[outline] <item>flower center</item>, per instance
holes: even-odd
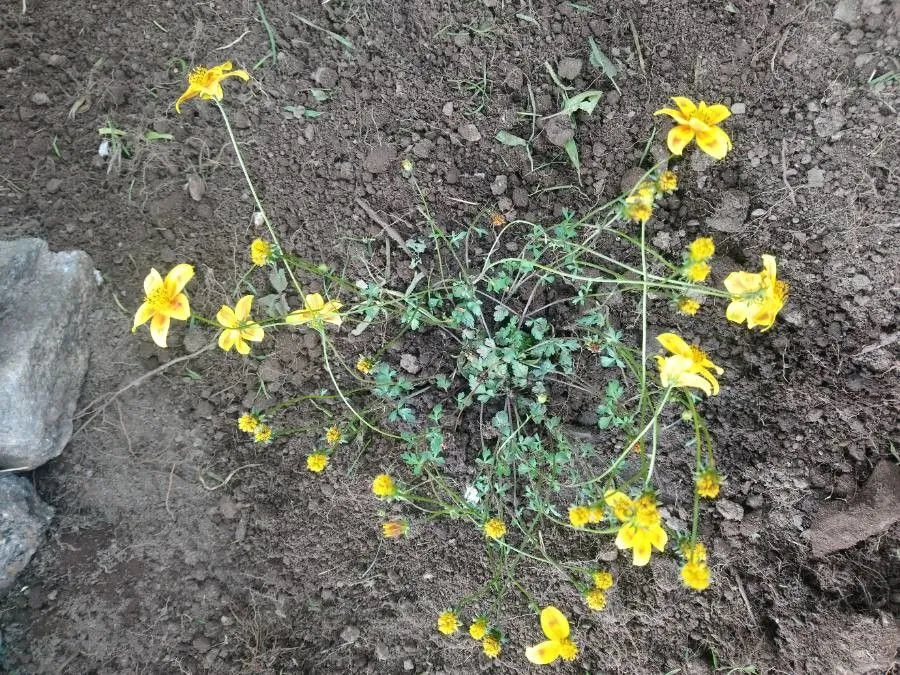
[[[146,296],[146,301],[155,311],[161,311],[167,308],[171,302],[171,298],[165,286],[166,285],[161,285]]]
[[[192,86],[207,87],[212,83],[213,78],[210,70],[201,66],[199,66],[194,68],[188,77],[189,84]]]
[[[690,346],[691,352],[691,360],[695,363],[701,363],[708,358],[704,351],[695,345]]]
[[[783,281],[779,280],[775,282],[774,289],[774,295],[779,301],[783,302],[787,298],[788,294],[789,287],[787,283]]]

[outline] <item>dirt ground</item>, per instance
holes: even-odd
[[[715,584],[700,596],[681,589],[674,557],[638,570],[623,559],[610,563],[619,582],[605,613],[592,614],[551,575],[542,581],[547,597],[569,613],[583,653],[565,672],[618,673],[682,672],[885,673],[896,657],[900,595],[899,527],[818,560],[812,556],[809,529],[822,509],[852,500],[898,440],[898,264],[900,249],[900,80],[878,77],[900,70],[900,6],[890,0],[784,2],[771,0],[385,1],[262,2],[278,53],[274,64],[256,2],[28,2],[3,4],[0,40],[0,237],[40,236],[55,250],[84,249],[105,279],[90,324],[93,355],[80,409],[214,336],[174,330],[165,353],[129,328],[146,270],[188,261],[198,268],[191,301],[209,316],[227,296],[254,236],[250,199],[213,106],[191,102],[177,116],[172,105],[184,87],[183,66],[232,60],[254,74],[250,86],[228,85],[226,103],[263,200],[291,249],[357,279],[359,257],[384,266],[384,233],[356,201],[362,198],[405,237],[416,235],[416,197],[398,164],[409,157],[439,221],[461,224],[492,210],[548,224],[566,209],[581,212],[620,193],[622,176],[637,164],[652,128],[668,128],[651,114],[673,94],[730,104],[734,152],[715,166],[694,151],[680,164],[681,188],[652,221],[653,242],[673,257],[694,236],[711,234],[717,241],[716,280],[735,267],[756,269],[759,253],[773,253],[791,287],[791,299],[771,334],[752,334],[717,317],[678,320],[677,330],[699,338],[726,370],[722,393],[704,405],[726,482],[721,504],[704,511],[703,539],[710,543]],[[265,349],[273,358],[247,361],[212,351],[181,361],[119,396],[92,419],[83,416],[64,455],[32,474],[39,494],[57,510],[47,541],[0,605],[0,671],[19,673],[409,673],[529,672],[522,650],[540,637],[525,605],[511,608],[503,655],[491,663],[468,640],[444,638],[433,628],[436,614],[478,584],[485,572],[482,537],[455,522],[440,522],[390,546],[381,539],[368,481],[381,470],[404,471],[391,447],[348,448],[322,476],[305,471],[302,436],[260,448],[238,432],[233,420],[255,401],[324,388],[316,340],[284,332]],[[571,85],[605,92],[595,112],[578,123],[582,183],[559,149],[537,136],[533,172],[523,151],[496,143],[497,130],[527,135],[530,85],[538,113],[552,113],[558,97],[545,67],[567,56],[584,61]],[[113,165],[98,155],[99,127],[124,129],[131,152]],[[616,87],[589,60],[589,35],[617,66]],[[435,349],[408,341],[386,357],[413,350],[426,367]],[[402,287],[410,276],[394,250],[393,280]],[[651,327],[671,326],[668,310],[659,306],[650,316]],[[200,178],[205,192],[195,201],[185,187]],[[172,135],[172,140],[144,140],[146,130]],[[339,336],[350,354],[360,343]],[[684,494],[668,497],[674,513]],[[330,90],[319,102],[311,89]]]

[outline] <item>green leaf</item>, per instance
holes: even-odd
[[[574,139],[570,139],[565,145],[564,148],[568,156],[570,161],[580,177],[580,161],[578,149]]]
[[[288,285],[285,273],[283,269],[279,268],[271,272],[269,276],[269,280],[272,287],[276,292],[281,293],[285,291]]]
[[[578,94],[566,100],[563,108],[561,112],[571,115],[579,111],[583,111],[590,115],[594,110],[602,95],[602,91],[590,90]]]
[[[515,147],[519,146],[524,147],[528,147],[528,142],[522,138],[514,135],[504,130],[499,130],[495,136],[495,140],[506,146]]]
[[[162,133],[151,130],[147,130],[144,135],[143,139],[148,142],[156,140],[165,140],[170,141],[174,139],[174,135],[167,133]]]
[[[617,76],[619,71],[609,58],[599,48],[593,38],[589,36],[590,53],[589,60],[592,65],[602,70],[604,74],[608,77],[617,91],[621,92],[614,78]]]

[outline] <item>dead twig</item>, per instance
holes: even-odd
[[[638,34],[636,27],[632,19],[629,19],[629,23],[635,46],[640,68],[643,75],[646,77],[647,73],[644,59],[643,57]]]
[[[409,253],[408,249],[405,242],[398,232],[374,211],[370,205],[362,197],[357,197],[356,202],[371,219],[382,228],[385,233],[398,244],[401,248]]]
[[[206,490],[213,491],[218,489],[228,484],[235,474],[244,469],[262,466],[262,464],[255,463],[257,464],[249,464],[240,466],[227,475],[228,476],[217,485],[210,487],[205,481],[203,475],[204,469],[198,470],[198,479]],[[219,478],[212,473],[213,477],[218,479]]]
[[[788,191],[790,199],[793,205],[797,206],[796,196],[793,188],[789,182],[787,176],[786,149],[786,139],[783,138],[781,144],[782,180]]]

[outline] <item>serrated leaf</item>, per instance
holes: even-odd
[[[284,270],[279,268],[271,272],[269,276],[269,280],[272,287],[276,292],[281,293],[286,290],[288,284]]]
[[[519,146],[523,147],[527,147],[528,143],[525,139],[514,135],[504,130],[499,130],[495,136],[495,140],[506,146],[515,147]]]

